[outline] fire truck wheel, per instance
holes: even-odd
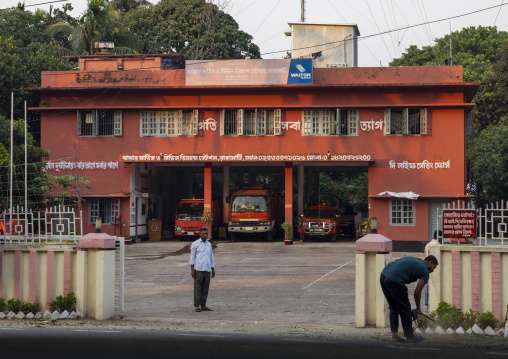
[[[232,242],[236,242],[237,241],[237,237],[236,233],[231,233],[230,236],[231,234],[231,238]]]
[[[273,230],[269,232],[267,232],[267,236],[266,240],[269,242],[272,242],[274,238],[274,230]]]
[[[337,233],[334,233],[331,237],[331,242],[336,242],[337,240]]]

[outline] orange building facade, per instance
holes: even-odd
[[[293,222],[306,204],[305,194],[317,187],[308,183],[319,171],[367,171],[369,180],[369,217],[377,217],[378,232],[397,242],[420,245],[430,240],[435,224],[432,219],[438,205],[466,197],[465,158],[466,121],[479,83],[463,83],[462,67],[350,68],[313,68],[311,84],[259,84],[210,82],[189,85],[192,67],[177,55],[81,56],[78,71],[43,72],[40,89],[41,107],[30,109],[42,112],[41,146],[51,152],[47,171],[54,174],[76,174],[87,177],[93,190],[83,192],[85,232],[92,231],[95,216],[103,218],[103,232],[140,238],[147,234],[146,219],[151,216],[170,223],[178,199],[192,197],[192,173],[199,172],[203,174],[205,209],[212,207],[212,176],[222,176],[224,185],[221,189],[226,224],[230,178],[233,174],[268,170],[283,173],[285,184],[283,195],[285,221]],[[241,60],[241,65],[256,69],[265,60]],[[234,66],[234,62],[213,61],[215,69]],[[77,157],[74,161],[74,143]]]

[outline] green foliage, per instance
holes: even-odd
[[[58,176],[47,174],[42,175],[42,184],[41,188],[43,192],[49,194],[50,198],[45,198],[43,202],[47,203],[51,201],[55,202],[56,204],[65,205],[68,198],[77,198],[78,186],[80,191],[89,190],[93,188],[87,185],[90,181],[85,177],[79,177],[79,181],[77,180],[75,175],[68,175]]]
[[[473,131],[467,146],[469,192],[475,195],[475,201],[478,207],[482,207],[486,204],[501,199],[508,200],[508,182],[507,178],[508,166],[506,146],[505,142],[508,124],[508,33],[504,31],[498,31],[496,27],[468,27],[451,34],[453,49],[453,65],[463,65],[463,77],[465,82],[481,82],[481,86],[472,100],[476,105],[473,111]],[[390,66],[428,66],[437,65],[450,56],[449,50],[450,34],[435,40],[435,45],[419,49],[415,46],[410,46],[401,58],[392,60]]]
[[[322,172],[320,175],[320,190],[321,194],[328,194],[339,198],[341,204],[351,204],[356,211],[368,212],[368,174],[365,172],[348,174],[341,172],[332,172],[326,173]],[[334,205],[332,200],[330,204]],[[324,198],[320,198],[321,201]]]
[[[26,315],[26,314],[31,313],[35,314],[36,313],[39,311],[39,307],[40,307],[39,303],[35,302],[35,303],[26,302],[22,302],[21,307],[21,312]]]
[[[204,225],[212,224],[213,222],[213,217],[210,211],[204,211],[202,217],[202,221]]]
[[[56,23],[48,27],[47,32],[49,35],[57,38],[67,36],[69,41],[67,45],[76,55],[86,55],[95,53],[95,42],[102,41],[110,41],[115,43],[115,48],[118,48],[125,53],[136,53],[135,49],[137,40],[125,27],[121,19],[119,14],[112,5],[106,0],[89,0],[86,8],[76,24],[70,23],[65,21]]]
[[[227,59],[260,58],[259,47],[252,43],[252,36],[240,30],[237,23],[231,16],[223,11],[219,6],[208,1],[200,0],[162,0],[152,7],[139,7],[126,13],[125,20],[127,27],[141,39],[141,52],[150,54],[167,53],[183,54],[187,59]]]
[[[0,312],[3,312],[5,310],[6,306],[5,299],[0,297]]]
[[[281,227],[283,230],[285,234],[285,238],[288,239],[292,239],[293,237],[293,228],[292,224],[288,222],[283,222],[285,223],[282,223]]]
[[[7,308],[10,313],[11,311],[16,314],[21,310],[22,303],[21,300],[17,299],[9,299],[7,302]]]
[[[467,149],[467,153],[470,164],[470,173],[475,182],[473,189],[475,195],[477,204],[482,207],[486,204],[494,202],[500,199],[508,199],[508,140],[508,117],[502,123],[495,125],[489,126],[472,138]]]
[[[59,295],[58,297],[49,304],[51,312],[57,311],[61,313],[66,310],[69,312],[75,311],[76,309],[76,298],[74,293],[70,292],[68,295],[64,296]]]
[[[482,313],[479,313],[478,316],[477,321],[479,326],[483,329],[487,328],[489,325],[492,329],[493,328],[497,327],[498,321],[494,316],[492,312],[486,312]]]

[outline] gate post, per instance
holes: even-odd
[[[368,325],[374,325],[379,328],[387,327],[389,322],[388,313],[388,306],[382,291],[379,279],[381,272],[387,263],[391,262],[392,258],[390,251],[392,251],[392,241],[380,234],[375,233],[371,233],[356,241],[356,271],[355,294],[355,321],[356,327],[365,327]]]
[[[112,318],[114,314],[115,268],[115,238],[103,233],[91,233],[80,238],[77,265],[77,273],[78,283],[76,293],[77,304],[82,312],[82,317],[94,317],[98,320],[104,320]]]

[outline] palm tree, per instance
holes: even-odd
[[[115,53],[137,53],[134,49],[136,42],[135,36],[129,34],[121,22],[119,14],[107,0],[88,0],[88,5],[75,27],[63,22],[57,23],[49,27],[48,31],[51,36],[55,36],[59,34],[64,34],[68,36],[72,52],[80,55],[95,54],[95,42],[102,41],[110,41],[115,43]]]

